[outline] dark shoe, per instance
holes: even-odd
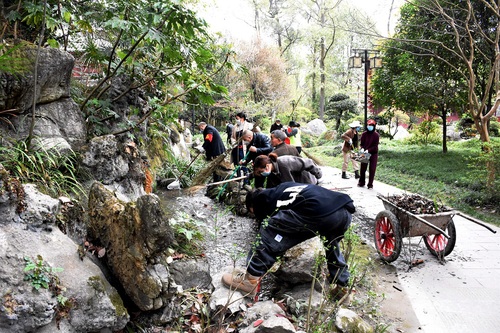
[[[355,172],[355,179],[359,179],[360,178],[359,171],[357,170],[355,170],[354,174]]]
[[[227,287],[233,290],[238,290],[243,292],[247,296],[254,298],[260,290],[260,282],[261,278],[253,276],[247,273],[243,272],[239,270],[236,270],[231,273],[227,273],[223,274],[222,279],[222,283]]]
[[[351,178],[347,176],[346,172],[342,172],[342,179],[349,179]]]
[[[366,185],[358,183],[357,186],[359,187],[363,187]]]
[[[373,185],[368,185],[367,188],[369,189],[373,189]]]

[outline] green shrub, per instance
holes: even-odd
[[[336,138],[337,132],[333,130],[327,130],[326,132],[322,133],[318,139],[317,140],[317,145],[320,146],[327,145],[331,145],[338,141],[337,136]]]
[[[303,134],[302,133],[301,138],[302,147],[306,148],[310,148],[311,147],[316,146],[315,139],[312,135],[307,134]]]
[[[470,158],[470,162],[468,170],[468,178],[476,180],[469,185],[471,192],[464,199],[469,205],[476,205],[484,207],[490,207],[498,211],[500,208],[500,179],[499,175],[500,171],[500,142],[492,141],[488,144],[484,144],[483,149],[478,156]]]
[[[193,219],[186,212],[178,212],[176,217],[169,219],[169,222],[173,229],[177,245],[174,250],[182,254],[189,256],[194,256],[199,255],[203,252],[202,247],[202,241],[204,240],[204,236],[206,225],[202,222]]]
[[[500,123],[497,119],[496,117],[492,117],[490,121],[490,128],[489,126],[490,132],[490,136],[496,137],[500,137]]]
[[[188,187],[191,181],[207,164],[203,154],[198,155],[198,152],[192,151],[191,160],[187,160],[180,158],[176,158],[172,152],[168,153],[166,162],[164,162],[162,166],[157,169],[156,173],[157,177],[162,178],[174,178],[180,181],[181,187],[184,188]],[[196,159],[188,169],[188,166],[195,157]],[[177,179],[182,175],[181,179]]]
[[[20,140],[15,146],[10,147],[0,146],[0,162],[10,173],[13,177],[17,177],[22,183],[35,183],[42,192],[55,197],[62,195],[68,195],[75,194],[81,196],[86,196],[86,192],[80,181],[88,179],[90,177],[80,166],[80,156],[73,152],[63,154],[55,149],[51,150],[46,150],[42,147],[34,151],[30,151],[27,146],[25,141]]]
[[[407,143],[419,145],[420,144],[426,145],[429,144],[440,144],[442,141],[441,135],[438,124],[432,121],[425,120],[415,127],[417,128],[410,133],[412,134],[409,138],[405,139]]]

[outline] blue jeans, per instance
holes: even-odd
[[[301,216],[290,210],[281,210],[271,217],[261,225],[254,248],[250,250],[247,259],[247,270],[251,275],[258,276],[263,276],[272,266],[278,257],[282,256],[287,250],[304,241],[319,235],[325,238],[325,249],[330,283],[334,282],[345,287],[348,284],[349,276],[348,266],[340,250],[339,244],[348,228],[351,222],[352,218],[351,214],[344,208],[342,208],[327,216],[321,217],[309,217]]]

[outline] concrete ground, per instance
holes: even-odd
[[[380,285],[387,298],[382,303],[382,313],[389,313],[392,318],[397,320],[394,332],[414,332],[437,333],[457,332],[478,333],[492,333],[500,331],[500,317],[498,310],[500,299],[500,228],[490,225],[497,233],[492,233],[487,229],[456,214],[453,218],[456,228],[457,238],[454,250],[441,262],[426,249],[421,237],[403,238],[403,250],[397,260],[385,266]],[[377,213],[385,209],[381,200],[376,197],[378,193],[385,195],[405,193],[400,189],[375,181],[373,190],[357,187],[357,182],[351,173],[351,179],[342,179],[340,170],[323,166],[324,178],[322,186],[343,191],[352,197],[359,213],[369,223],[374,220]],[[422,259],[423,263],[412,267],[411,263],[417,259]],[[372,234],[367,239],[374,247]]]

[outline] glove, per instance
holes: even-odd
[[[352,139],[349,139],[348,143],[350,143],[348,144],[352,146],[353,142]]]
[[[199,146],[195,148],[200,154],[205,152],[205,149],[201,146]]]

